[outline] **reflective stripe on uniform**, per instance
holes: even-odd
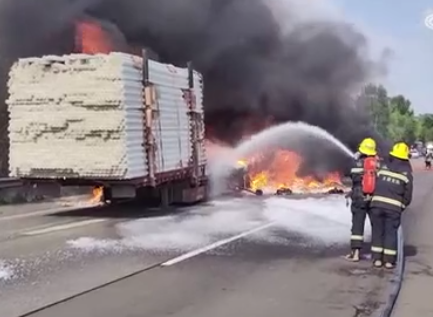
[[[361,241],[363,240],[363,236],[361,235],[351,235],[351,240]]]
[[[377,174],[379,176],[388,176],[393,178],[398,179],[406,183],[409,183],[409,181],[408,177],[402,174],[393,172],[386,170],[379,170]]]
[[[381,202],[392,205],[399,207],[404,209],[406,207],[404,204],[397,200],[381,196],[373,196],[371,200],[373,202]]]
[[[373,246],[372,245],[371,250],[372,252],[377,253],[381,253],[385,250],[381,247]]]
[[[385,249],[383,250],[385,255],[389,255],[394,256],[392,255],[397,255],[397,251],[395,250],[387,249]]]
[[[351,173],[355,174],[359,174],[364,172],[364,169],[362,168],[352,168],[351,171]]]

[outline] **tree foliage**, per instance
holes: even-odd
[[[433,141],[433,114],[428,114],[416,115],[412,106],[412,102],[403,95],[389,96],[387,90],[381,85],[368,84],[364,89],[362,93],[357,97],[356,106],[361,108],[369,113],[371,119],[374,127],[378,133],[384,137],[393,141],[404,141],[412,145],[416,141]]]

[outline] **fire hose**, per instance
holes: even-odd
[[[404,249],[404,237],[401,225],[398,231],[398,248],[397,265],[390,283],[391,284],[387,302],[386,303],[384,308],[380,314],[380,317],[390,317],[392,314],[400,292],[402,285],[403,281],[405,264]]]
[[[402,226],[400,226],[398,230],[397,260],[397,264],[390,283],[390,289],[388,294],[388,298],[385,304],[383,309],[380,313],[379,317],[391,317],[401,289],[403,281],[404,275],[405,264],[404,247],[404,236]],[[350,192],[345,196],[346,200],[346,205],[349,206],[350,202]]]
[[[380,312],[379,317],[391,317],[401,289],[403,281],[405,264],[404,247],[404,238],[402,226],[400,226],[398,230],[397,263],[396,268],[393,274],[392,278],[390,282],[390,287],[387,300],[383,308]],[[351,198],[351,191],[345,195],[346,205],[349,206]]]

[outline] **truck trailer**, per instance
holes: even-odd
[[[204,137],[203,76],[189,66],[183,68],[151,60],[144,49],[141,56],[122,53],[94,54],[76,54],[19,59],[10,69],[8,85],[9,136],[10,140],[9,165],[10,176],[35,186],[54,182],[64,186],[91,186],[103,190],[103,200],[112,202],[128,199],[141,199],[166,205],[173,203],[193,203],[205,200],[208,195],[208,173]]]

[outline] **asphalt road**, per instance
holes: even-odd
[[[291,315],[299,317],[320,315],[326,317],[375,316],[382,307],[387,297],[390,274],[381,270],[373,270],[368,261],[358,264],[347,263],[340,257],[346,252],[349,227],[347,212],[341,199],[334,197],[329,201],[305,202],[305,210],[297,210],[304,202],[299,200],[292,213],[275,213],[279,207],[290,209],[293,205],[284,205],[283,198],[271,204],[262,199],[237,199],[161,216],[157,211],[148,212],[136,207],[129,207],[124,210],[103,208],[84,212],[59,212],[55,208],[63,207],[51,203],[0,208],[0,316],[14,317],[144,269],[144,271],[79,296],[31,315],[40,317],[75,316],[113,317],[128,316],[204,316],[208,317],[226,315],[272,316]],[[405,231],[409,245],[408,274],[397,308],[397,316],[433,314],[428,299],[432,286],[432,234],[428,227],[433,221],[429,207],[429,194],[433,188],[433,174],[417,172],[414,204],[405,219]],[[320,213],[326,213],[323,222],[313,223]],[[278,222],[285,222],[285,226],[279,226]]]
[[[124,316],[219,316],[223,315],[278,316],[289,314],[298,317],[322,316],[326,317],[375,316],[383,306],[387,296],[390,274],[380,270],[372,270],[368,261],[358,264],[347,263],[340,257],[346,252],[350,218],[340,198],[335,197],[320,201],[299,200],[297,205],[288,205],[284,200],[238,199],[163,215],[158,211],[146,211],[136,207],[106,208],[70,212],[62,204],[48,203],[0,208],[0,316],[15,317],[106,283],[110,284],[31,315],[48,317],[69,316],[119,317]],[[415,195],[413,204],[405,215],[404,230],[406,237],[407,270],[395,316],[428,316],[433,314],[430,296],[433,290],[433,232],[430,227],[433,220],[431,211],[433,183],[433,174],[421,171],[416,162]],[[128,274],[135,275],[121,279]]]
[[[319,315],[327,317],[368,316],[378,312],[385,302],[390,274],[372,269],[368,261],[358,264],[347,263],[340,257],[347,251],[350,219],[342,197],[331,197],[321,201],[309,201],[297,200],[297,205],[287,205],[283,198],[273,198],[271,203],[265,199],[234,199],[157,217],[159,211],[145,211],[135,207],[120,210],[102,208],[95,211],[56,213],[51,205],[11,207],[0,210],[0,316],[15,317],[140,270],[145,271],[31,315],[36,316],[99,316],[109,317],[132,316],[219,316],[223,315],[276,316],[291,314],[298,317]],[[321,213],[326,215],[321,221]]]
[[[411,207],[404,215],[404,228],[406,247],[406,267],[403,284],[397,304],[395,308],[395,317],[418,316],[433,316],[433,304],[431,299],[433,292],[433,214],[432,210],[433,202],[433,172],[429,171],[423,171],[422,160],[416,160],[414,164],[416,170],[415,187],[416,199]]]

